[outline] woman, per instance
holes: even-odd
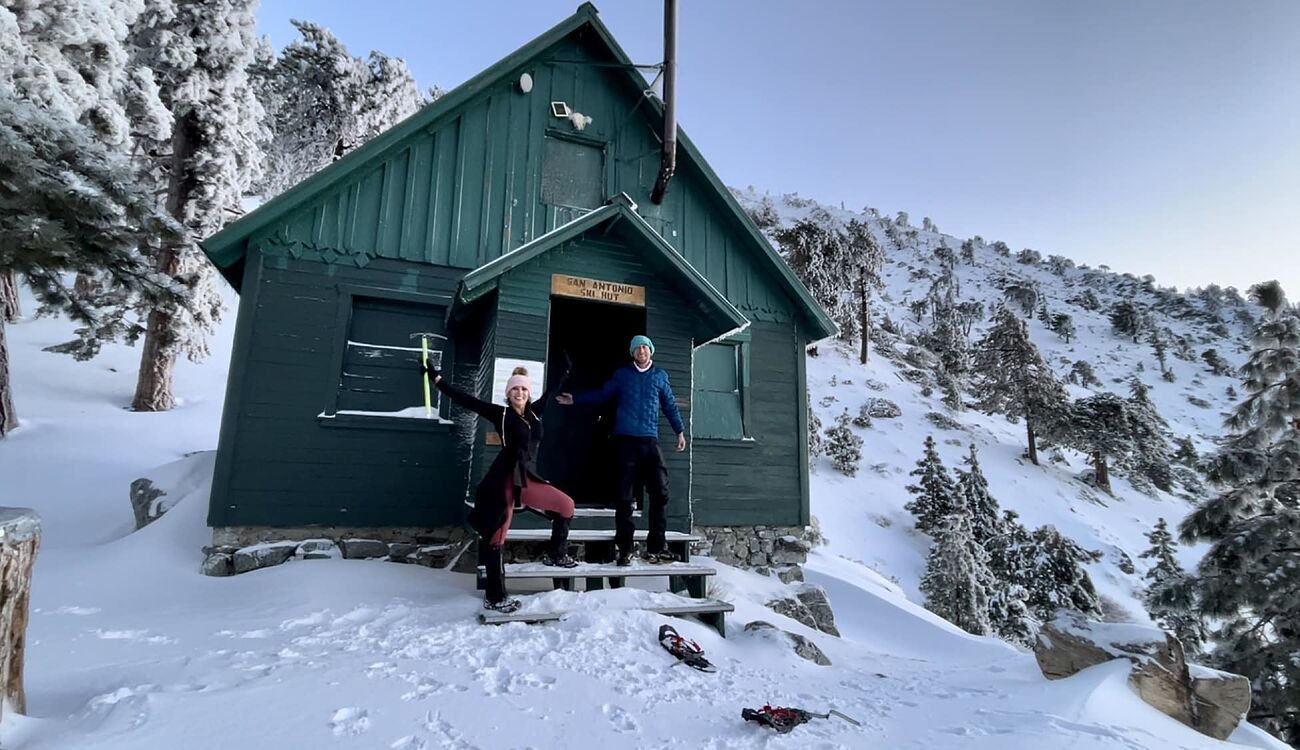
[[[426,369],[436,387],[460,406],[476,413],[491,423],[501,439],[501,449],[477,488],[475,504],[467,519],[480,537],[480,562],[486,569],[485,608],[509,613],[520,607],[519,600],[508,597],[505,587],[502,550],[517,502],[552,519],[552,534],[549,549],[542,559],[544,564],[568,568],[576,567],[577,563],[566,551],[568,534],[575,506],[571,498],[539,476],[535,469],[535,461],[543,434],[543,426],[531,400],[531,383],[525,368],[516,367],[506,385],[507,407],[480,400],[452,386],[437,369]],[[563,382],[563,376],[539,399],[543,409],[549,397]]]

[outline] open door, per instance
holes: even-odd
[[[566,350],[573,363],[573,370],[564,390],[573,393],[597,389],[604,385],[616,370],[629,362],[628,345],[633,336],[645,332],[646,316],[645,307],[604,303],[556,296],[551,298],[550,310],[547,383],[560,376]],[[572,497],[580,507],[613,507],[615,503],[614,455],[611,437],[615,407],[613,403],[601,406],[564,406],[547,404],[544,414],[546,432],[538,462],[541,474]]]

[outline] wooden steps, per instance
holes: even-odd
[[[551,532],[549,527],[536,529],[512,528],[507,533],[506,542],[544,542],[550,539]],[[615,531],[611,529],[574,529],[569,533],[569,542],[596,542],[607,541],[612,543],[615,536]],[[668,531],[665,538],[668,543],[683,543],[704,541],[702,536],[680,532]],[[644,542],[649,534],[646,530],[637,530],[634,534],[634,540]]]
[[[585,591],[622,587],[628,578],[668,578],[668,591],[680,593],[688,599],[671,605],[639,607],[665,615],[693,615],[725,636],[725,614],[735,610],[730,603],[707,599],[707,580],[717,573],[713,567],[689,563],[692,543],[704,540],[700,535],[674,531],[666,532],[666,545],[682,562],[663,564],[649,563],[634,556],[632,565],[623,568],[613,564],[615,531],[611,529],[570,529],[568,542],[583,544],[586,561],[573,568],[546,566],[539,562],[513,563],[505,565],[506,580],[550,579],[555,589],[576,591],[576,581],[585,580]],[[539,623],[560,620],[568,611],[500,613],[486,610],[479,614],[480,623],[499,624],[513,622]],[[550,540],[551,528],[512,528],[507,532],[506,543],[544,543]],[[634,531],[634,539],[644,547],[649,531],[642,529]],[[481,565],[478,569],[478,587],[485,588],[485,570]]]
[[[668,564],[655,564],[634,560],[632,566],[622,567],[612,564],[580,563],[576,568],[561,568],[545,565],[539,562],[505,564],[505,578],[510,579],[573,578],[595,577],[610,578],[671,576],[711,576],[716,574],[716,570],[711,567],[679,562]]]
[[[639,609],[665,615],[676,616],[695,615],[703,622],[725,636],[724,616],[734,610],[734,606],[727,602],[703,599],[694,601],[688,604],[679,604],[643,607]],[[502,613],[485,610],[479,614],[480,622],[486,624],[501,624],[513,622],[537,623],[561,620],[568,612],[559,611],[539,612],[530,612],[518,611],[511,613]]]
[[[716,574],[715,568],[680,562],[665,564],[654,564],[635,559],[631,566],[621,567],[611,563],[581,563],[575,568],[562,568],[545,565],[539,562],[506,564],[505,569],[506,580],[551,579],[555,588],[570,591],[575,590],[575,581],[585,578],[585,591],[592,591],[607,588],[622,588],[626,578],[644,578],[667,577],[669,590],[700,599],[706,598],[707,578]],[[485,569],[481,566],[477,569],[479,589],[485,588]]]

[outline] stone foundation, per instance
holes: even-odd
[[[801,565],[806,562],[807,554],[820,534],[814,527],[759,526],[696,527],[693,532],[705,539],[696,543],[695,552],[709,556],[724,564],[750,569],[766,575],[773,575],[787,583],[803,580]]]
[[[350,528],[328,527],[273,528],[269,527],[221,527],[213,530],[213,544],[204,548],[203,574],[213,576],[227,576],[276,565],[293,560],[330,559],[377,559],[436,568],[451,568],[461,572],[472,572],[476,564],[476,536],[460,526],[427,528],[395,527]]]

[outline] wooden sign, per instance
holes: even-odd
[[[645,287],[635,285],[557,274],[553,274],[551,290],[552,295],[571,297],[603,302],[629,305],[645,307]]]

